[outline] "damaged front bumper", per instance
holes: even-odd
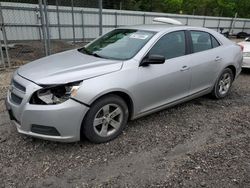
[[[30,104],[29,101],[32,94],[41,87],[15,74],[13,79],[21,85],[26,88],[25,92],[21,90],[14,85],[12,85],[11,89],[8,93],[6,101],[6,107],[9,113],[11,119],[13,123],[16,127],[19,133],[31,136],[48,140],[66,142],[74,142],[80,140],[80,133],[81,129],[82,121],[89,108],[86,106],[74,100],[70,99],[60,104],[54,105],[42,105]],[[11,97],[16,96],[19,100]]]

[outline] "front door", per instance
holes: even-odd
[[[173,102],[189,95],[191,75],[189,65],[190,57],[191,56],[187,55],[185,33],[184,31],[176,31],[167,34],[160,38],[157,42],[151,49],[147,55],[163,55],[166,59],[164,64],[152,65],[144,67],[138,67],[138,83],[135,89],[135,97],[138,102],[138,109],[134,109],[139,113],[143,113],[166,104]]]

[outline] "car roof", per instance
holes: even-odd
[[[171,28],[174,29],[172,28],[184,29],[182,30],[193,28],[194,30],[194,28],[202,30],[204,29],[201,27],[194,27],[182,25],[163,24],[145,24],[143,25],[139,25],[125,26],[119,27],[122,29],[131,29],[142,30],[158,32],[165,31]]]
[[[197,30],[207,32],[211,34],[224,45],[226,44],[230,45],[230,44],[234,43],[216,31],[214,30],[203,27],[199,27],[183,25],[179,25],[163,24],[145,24],[143,25],[139,25],[123,26],[118,28],[121,29],[132,29],[139,30],[150,31],[159,33],[160,32],[164,32],[169,30],[173,30],[172,31],[176,29],[177,30]]]

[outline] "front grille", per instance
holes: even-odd
[[[26,88],[13,79],[12,81],[12,85],[16,88],[21,91],[26,92]]]
[[[22,100],[22,98],[18,96],[13,93],[11,93],[11,97],[10,97],[12,102],[16,103],[17,104],[21,104]]]
[[[24,86],[14,79],[13,78],[11,82],[10,93],[10,100],[14,103],[20,105],[22,101],[26,91],[26,88]]]

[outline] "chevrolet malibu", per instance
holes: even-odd
[[[218,99],[225,97],[229,92],[233,82],[240,72],[243,57],[241,47],[213,30],[195,27],[151,24],[153,25],[144,25],[124,27],[111,31],[82,48],[67,51],[37,60],[21,67],[14,73],[7,97],[6,104],[9,114],[19,133],[49,140],[68,142],[78,141],[83,135],[92,142],[97,143],[107,142],[117,137],[124,129],[128,120],[132,120],[209,93]]]

